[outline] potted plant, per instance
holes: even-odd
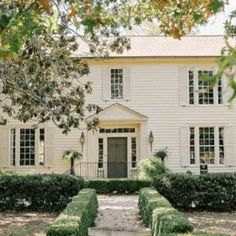
[[[63,159],[66,161],[70,161],[70,173],[71,175],[75,175],[74,164],[75,160],[80,160],[82,158],[82,154],[80,152],[71,150],[66,150],[63,155]]]
[[[160,158],[163,163],[164,161],[167,156],[167,148],[163,148],[165,149],[161,149],[157,151],[154,155],[155,157]]]

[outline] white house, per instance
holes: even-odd
[[[101,60],[91,57],[87,58],[91,73],[83,80],[91,80],[93,84],[93,94],[87,98],[88,103],[94,103],[99,105],[104,109],[98,116],[100,121],[99,128],[97,132],[75,129],[65,137],[58,128],[48,124],[33,131],[31,124],[23,124],[13,120],[5,126],[0,128],[0,167],[20,171],[47,172],[62,173],[68,170],[69,166],[62,159],[62,155],[65,150],[77,150],[83,153],[83,159],[77,163],[76,172],[87,177],[133,177],[138,161],[150,157],[160,149],[167,148],[168,156],[165,162],[168,168],[177,172],[191,171],[198,174],[200,170],[200,163],[208,164],[208,172],[229,172],[236,171],[236,106],[227,104],[228,94],[227,85],[224,79],[215,88],[210,88],[208,84],[198,78],[203,74],[213,75],[216,69],[216,61],[224,44],[223,37],[219,36],[194,36],[192,37],[185,37],[180,40],[162,37],[131,37],[131,49],[121,55],[112,54],[110,58]],[[85,136],[84,144],[81,138],[82,131]]]

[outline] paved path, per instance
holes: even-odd
[[[139,215],[138,202],[138,195],[98,195],[98,203],[99,205],[97,217],[95,223],[95,229],[100,229],[110,231],[123,231],[122,235],[145,235],[149,235],[149,231],[143,224]],[[117,233],[113,233],[107,234],[103,233],[102,235],[118,235]],[[135,230],[136,233],[130,233],[124,234],[125,231],[130,232]],[[143,232],[140,234],[136,232]],[[97,233],[93,235],[100,235]]]

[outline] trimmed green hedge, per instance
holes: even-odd
[[[64,209],[73,196],[77,194],[83,186],[84,182],[82,178],[69,175],[49,174],[34,174],[30,175],[8,174],[0,174],[0,211],[13,210],[20,211],[24,210],[43,211],[59,211]]]
[[[77,196],[73,197],[72,201],[71,201],[57,219],[52,225],[47,232],[47,236],[88,236],[88,227],[93,226],[97,211],[97,202],[96,191],[93,189],[82,189]]]
[[[159,177],[154,181],[154,185],[158,192],[168,199],[174,207],[182,209],[191,209],[215,211],[229,211],[236,210],[236,175],[228,173],[207,174],[201,175],[184,174],[176,173],[169,173],[160,177]]]
[[[162,234],[165,235],[173,233],[182,233],[191,232],[193,229],[192,225],[188,221],[180,212],[172,207],[168,200],[161,196],[155,189],[151,188],[144,188],[140,190],[139,199],[139,207],[141,216],[145,225],[149,227],[152,231],[152,235],[154,236]]]
[[[140,190],[140,188],[146,187],[150,187],[152,182],[143,180],[122,179],[99,179],[97,180],[87,180],[85,184],[86,188],[91,188],[96,189],[97,193],[110,193],[114,192],[119,193],[132,193],[136,192]]]

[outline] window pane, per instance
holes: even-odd
[[[15,166],[16,164],[16,142],[15,144],[16,140],[16,131],[15,129],[11,129],[10,132],[10,165]]]
[[[214,91],[212,86],[210,86],[208,82],[203,80],[203,76],[212,76],[213,74],[214,73],[210,70],[199,70],[198,73],[198,82],[199,100],[199,104],[214,104]]]
[[[219,129],[219,160],[220,164],[224,164],[224,155],[225,157],[224,150],[224,129],[225,128],[221,127]]]
[[[103,138],[99,138],[98,141],[98,168],[103,168],[103,159],[104,147]]]
[[[122,99],[123,97],[123,69],[111,69],[110,73],[111,85],[111,99]]]
[[[189,104],[194,104],[194,74],[192,70],[191,71],[190,70],[188,74],[189,82]]]
[[[20,165],[35,165],[35,130],[33,129],[20,129]]]
[[[214,164],[215,158],[215,151],[214,142],[215,144],[214,135],[214,127],[205,127],[203,128],[199,128],[199,149],[200,159],[200,163],[207,164]]]
[[[195,131],[193,127],[191,127],[190,130],[190,164],[195,164]]]
[[[44,129],[40,129],[39,132],[39,165],[44,165],[45,163],[45,131]]]
[[[218,104],[223,104],[223,97],[222,93],[223,89],[222,88],[222,80],[220,79],[218,83]]]
[[[131,142],[132,148],[131,146],[131,151],[132,153],[131,152],[132,160],[132,168],[135,168],[137,164],[137,147],[136,138],[132,138]]]

